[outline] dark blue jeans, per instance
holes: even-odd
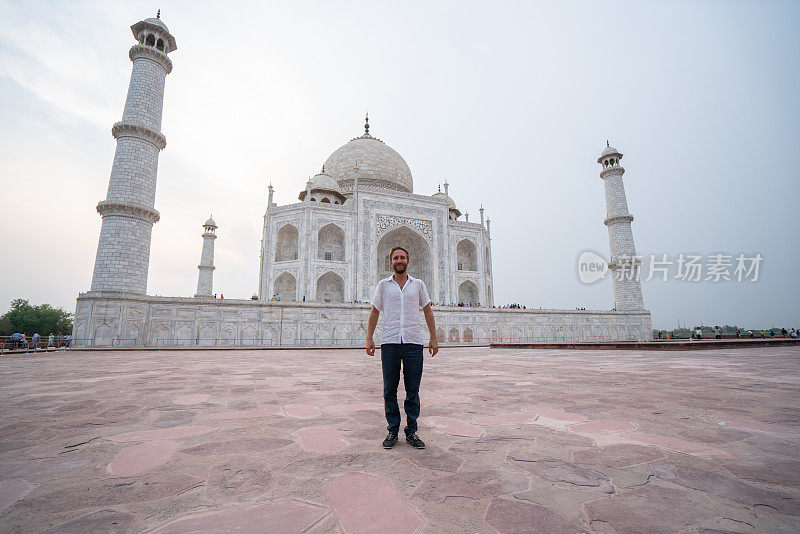
[[[397,399],[397,390],[400,378],[401,364],[406,394],[404,405],[407,423],[404,431],[407,436],[417,432],[417,422],[420,412],[419,388],[423,369],[423,346],[418,344],[381,344],[382,372],[383,376],[385,411],[389,432],[397,434],[401,423],[401,417]]]

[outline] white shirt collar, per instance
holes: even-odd
[[[406,280],[406,284],[416,279],[414,277],[407,273],[406,272],[406,276],[408,276],[408,280]],[[386,280],[390,280],[388,281],[393,282],[399,286],[401,284],[397,284],[397,283],[394,278],[394,275],[389,276],[391,277],[384,279]]]
[[[390,276],[382,280],[385,281],[394,281],[393,279],[393,275],[390,275]],[[414,280],[414,278],[409,274],[407,274],[408,279],[407,282]]]

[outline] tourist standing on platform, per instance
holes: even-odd
[[[366,338],[366,353],[374,356],[375,348],[373,336],[381,312],[386,311],[381,346],[382,371],[384,390],[384,400],[388,434],[382,444],[385,449],[391,449],[397,442],[401,419],[397,398],[397,389],[399,384],[401,365],[406,393],[404,408],[407,423],[404,429],[407,442],[417,449],[425,449],[425,444],[417,435],[417,422],[420,412],[419,390],[423,367],[423,347],[418,310],[422,308],[430,335],[429,350],[432,357],[436,355],[438,350],[435,322],[427,289],[423,281],[409,276],[406,271],[410,262],[410,254],[403,248],[395,245],[390,252],[390,262],[395,274],[378,282],[372,302]]]

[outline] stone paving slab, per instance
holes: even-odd
[[[699,351],[603,350],[444,348],[435,359],[427,359],[422,382],[419,432],[428,449],[414,450],[401,439],[393,451],[380,448],[385,433],[379,360],[358,350],[78,351],[2,357],[0,370],[0,532],[307,532],[311,533],[400,532],[444,533],[581,532],[601,533],[646,532],[800,532],[800,346],[740,346]]]

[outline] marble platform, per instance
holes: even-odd
[[[401,441],[392,451],[379,447],[385,433],[381,394],[380,360],[359,350],[77,351],[1,357],[0,371],[0,532],[424,532],[428,533],[613,532],[798,532],[800,519],[800,346],[782,346],[692,351],[493,349],[482,347],[444,348],[436,358],[425,361],[419,434],[429,447],[421,452]]]

